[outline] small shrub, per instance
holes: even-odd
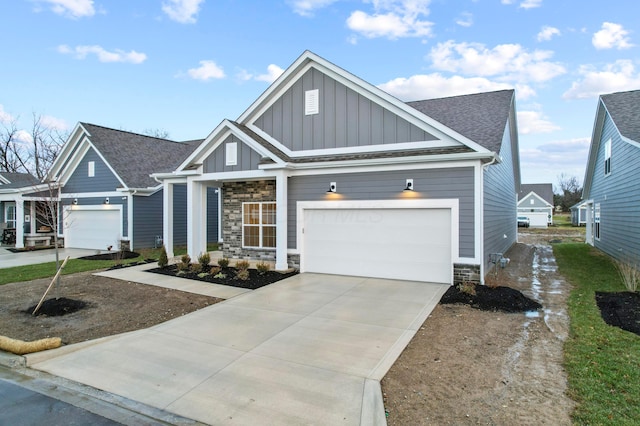
[[[219,258],[217,264],[222,268],[227,268],[229,264],[229,259],[227,258]]]
[[[616,260],[615,259],[614,263],[621,279],[628,291],[633,292],[638,292],[638,284],[640,280],[640,271],[637,262]]]
[[[195,263],[190,266],[191,272],[198,274],[202,272],[203,270],[203,266],[199,263]]]
[[[187,254],[183,254],[181,258],[181,262],[185,264],[190,264],[191,262],[191,257]]]
[[[238,271],[236,273],[236,278],[244,281],[248,280],[250,276],[249,271],[248,269],[238,269]]]
[[[189,263],[179,262],[176,265],[176,267],[178,271],[178,273],[182,272],[186,274],[189,270],[190,269],[190,265]]]
[[[260,262],[256,264],[256,268],[257,270],[260,274],[264,274],[270,270],[270,266],[268,263],[264,262]]]
[[[239,260],[238,262],[237,260],[235,267],[239,270],[248,270],[250,265],[249,261],[247,260]]]
[[[212,266],[210,269],[209,273],[213,275],[214,275],[218,274],[221,270],[221,268],[220,267]]]
[[[489,288],[495,289],[496,288],[499,286],[499,282],[498,278],[494,275],[488,275],[485,279],[485,285]]]
[[[178,276],[183,276],[187,274],[187,271],[185,270],[177,270],[179,271],[175,274]]]
[[[197,275],[200,278],[204,278],[208,276],[209,274],[210,273],[202,272]]]
[[[474,296],[476,295],[476,284],[471,282],[463,282],[459,284],[458,285],[458,289],[463,293],[465,293]]]
[[[205,253],[201,253],[198,257],[198,263],[204,268],[208,267],[210,263],[211,260],[210,255],[208,252],[203,252]]]
[[[221,279],[225,279],[227,277],[225,273],[220,272],[215,275],[214,274],[214,278]]]

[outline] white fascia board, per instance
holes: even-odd
[[[297,81],[296,77],[300,77],[311,68],[315,68],[349,88],[382,106],[423,130],[450,144],[461,143],[478,152],[490,152],[486,148],[458,133],[380,89],[345,70],[308,51],[306,51],[239,117],[238,121],[249,125],[270,107],[274,99],[278,98],[285,92]],[[278,143],[276,146],[284,152],[282,145]]]
[[[274,180],[278,173],[277,171],[249,170],[251,171],[240,171],[216,173],[209,173],[194,177],[192,180],[200,182],[201,181],[241,181],[258,180],[267,178],[271,179],[272,177]]]
[[[606,108],[600,96],[598,101],[598,105],[595,116],[588,158],[583,181],[583,187],[582,198],[588,198],[594,171],[596,158],[597,158],[597,153],[599,149],[604,123],[607,113]]]
[[[279,164],[283,164],[282,160],[269,151],[261,145],[256,142],[238,128],[230,121],[225,118],[210,134],[200,145],[176,170],[180,172],[189,165],[193,163],[200,164],[207,158],[232,134],[252,149],[264,157],[270,158]]]
[[[0,176],[0,182],[4,184],[9,184],[10,182],[10,181],[1,175]]]
[[[69,193],[64,193],[60,195],[60,199],[72,199],[76,198],[80,199],[89,198],[115,197],[121,197],[126,196],[122,192],[116,191],[110,191],[106,192],[86,192],[73,194]]]
[[[63,146],[56,159],[50,168],[47,174],[47,180],[50,180],[58,176],[62,172],[62,168],[77,145],[82,139],[82,135],[89,135],[89,132],[78,122],[71,133],[69,137]]]
[[[162,189],[162,184],[155,187],[135,188],[118,188],[117,191],[123,194],[143,196],[149,196],[154,194]]]
[[[433,162],[407,162],[388,164],[374,164],[368,163],[364,164],[360,167],[350,167],[346,168],[340,167],[332,167],[309,169],[296,169],[288,171],[289,176],[300,176],[321,175],[344,174],[377,172],[392,171],[407,171],[419,169],[421,170],[430,169],[443,169],[469,167],[479,167],[481,163],[479,160],[467,159],[469,160],[444,162],[445,161]]]

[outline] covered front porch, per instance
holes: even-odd
[[[51,245],[55,239],[55,222],[58,215],[57,202],[49,200],[41,200],[20,194],[13,197],[5,197],[0,200],[0,210],[2,214],[0,222],[1,240],[2,245],[19,249],[41,245]]]

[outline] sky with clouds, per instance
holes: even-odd
[[[405,101],[515,88],[523,183],[555,182],[561,173],[582,179],[599,94],[640,89],[639,21],[631,11],[631,1],[588,2],[576,0],[155,0],[117,2],[102,0],[15,0],[2,2],[4,63],[0,70],[0,124],[15,120],[28,132],[34,113],[41,116],[48,127],[70,130],[80,121],[136,132],[163,130],[174,140],[202,139],[225,118],[236,119],[304,50],[309,50]]]

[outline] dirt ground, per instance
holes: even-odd
[[[48,337],[61,337],[63,344],[75,343],[148,327],[208,306],[217,303],[220,299],[104,277],[95,276],[90,273],[80,273],[61,277],[60,289],[51,291],[50,296],[84,301],[88,304],[85,308],[73,313],[62,316],[49,317],[45,315],[33,316],[24,311],[37,304],[51,280],[41,279],[27,282],[7,284],[0,286],[0,334],[11,338],[30,341]]]
[[[549,241],[584,241],[580,230],[564,229],[551,229],[546,232],[521,230],[518,243],[506,255],[512,262],[498,274],[499,283],[519,290],[543,305],[543,310],[533,313],[506,313],[481,311],[465,305],[438,305],[382,381],[388,425],[541,425],[569,425],[573,403],[566,395],[566,376],[562,366],[564,341],[568,334],[568,318],[566,312],[566,301],[570,288],[557,271]]]

